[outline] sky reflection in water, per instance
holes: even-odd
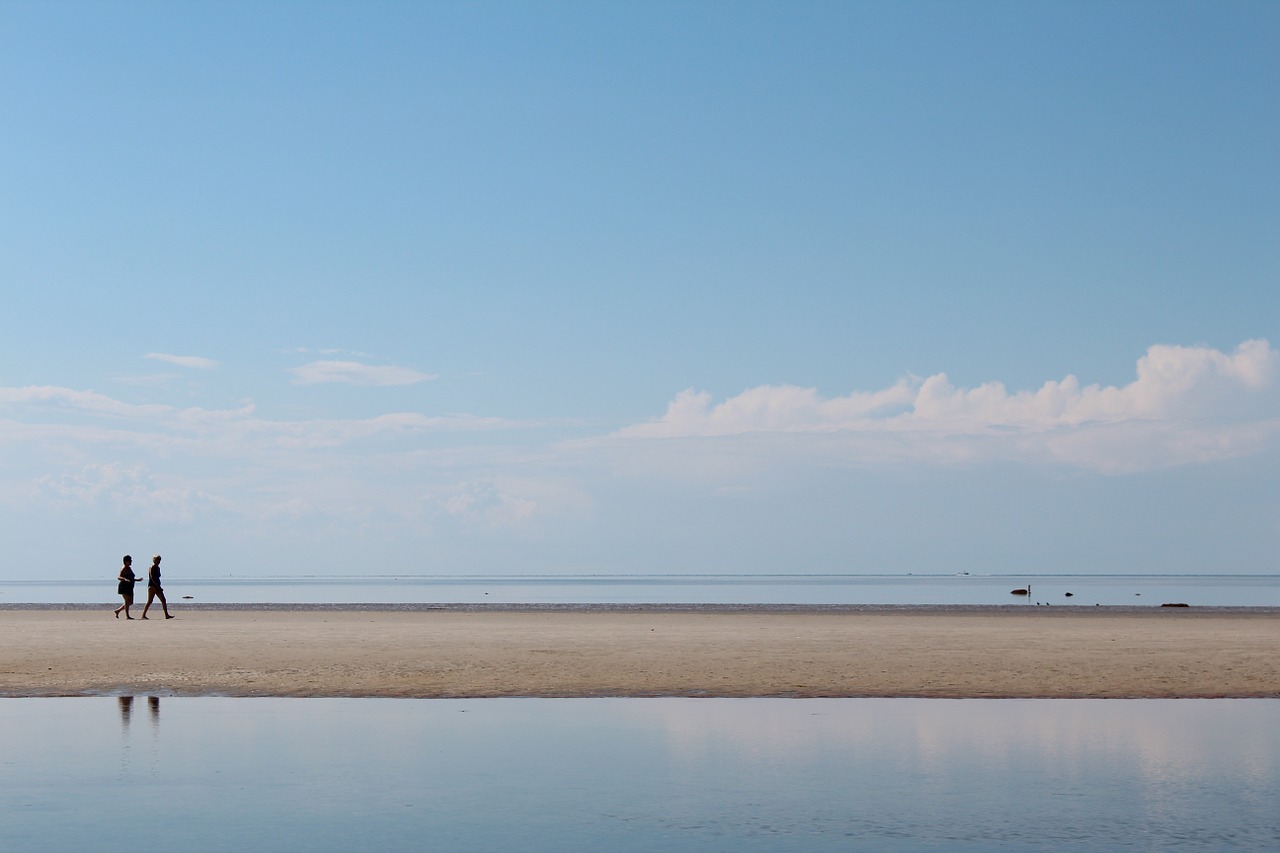
[[[255,849],[512,850],[1040,850],[1270,849],[1280,844],[1280,700],[732,700],[638,699],[373,700],[169,698],[0,699],[0,850],[132,849],[154,842],[199,851]]]

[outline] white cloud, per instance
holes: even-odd
[[[198,514],[212,510],[229,510],[229,502],[198,489],[174,483],[162,483],[150,472],[140,466],[128,466],[117,463],[85,465],[79,470],[41,477],[36,482],[36,496],[55,505],[67,507],[86,506],[133,513],[155,521],[168,522],[190,521]]]
[[[458,526],[513,529],[528,526],[548,500],[534,479],[528,484],[481,474],[477,481],[487,484],[449,509],[439,502],[440,495],[456,496],[458,480],[520,455],[501,447],[488,454],[467,440],[452,449],[441,435],[540,428],[547,424],[461,414],[431,415],[415,412],[392,412],[373,417],[284,420],[262,418],[252,403],[229,409],[129,404],[96,392],[49,387],[0,388],[0,456],[6,473],[0,479],[0,502],[13,509],[29,506],[68,511],[77,507],[114,511],[153,521],[183,521],[217,515],[266,524],[271,518],[319,518],[342,524],[357,524],[364,517],[402,518],[411,526],[443,518]],[[437,508],[426,514],[405,512],[426,500]]]
[[[105,453],[162,453],[190,459],[254,460],[277,466],[298,453],[343,450],[357,456],[393,446],[403,451],[402,442],[438,433],[473,433],[545,427],[540,421],[519,421],[465,414],[427,415],[416,412],[390,412],[370,418],[287,420],[262,419],[251,402],[230,410],[126,403],[97,392],[47,386],[0,389],[0,419],[0,447],[31,460],[37,454],[46,459],[93,460]]]
[[[71,410],[85,414],[124,417],[150,418],[172,411],[171,407],[163,405],[139,405],[124,403],[94,391],[84,391],[54,386],[30,386],[20,388],[0,387],[0,405],[13,404]]]
[[[1107,471],[1135,470],[1251,454],[1280,433],[1280,401],[1275,382],[1280,355],[1264,340],[1251,340],[1228,354],[1206,347],[1154,346],[1137,362],[1137,379],[1123,387],[1091,385],[1082,387],[1075,376],[1045,383],[1036,391],[1009,392],[1001,382],[990,382],[975,388],[956,388],[944,374],[903,380],[884,390],[823,399],[815,390],[788,386],[759,386],[713,406],[710,395],[687,389],[675,397],[662,418],[618,431],[617,437],[664,439],[746,435],[836,433],[847,437],[840,450],[848,459],[883,462],[903,458],[964,461],[994,457],[1050,459]]]
[[[712,408],[710,394],[689,389],[682,392],[671,402],[664,417],[656,421],[623,429],[618,434],[625,437],[675,437],[731,435],[753,432],[793,432],[828,431],[849,428],[899,412],[910,406],[917,397],[917,390],[911,382],[904,380],[887,389],[869,393],[857,392],[844,397],[822,399],[815,389],[792,386],[761,386],[750,389]]]
[[[372,354],[366,352],[355,350],[346,350],[339,348],[314,348],[302,346],[283,350],[282,352],[308,355],[312,353],[327,356],[345,355],[349,357],[360,358],[373,358]]]
[[[138,405],[125,403],[96,392],[46,386],[22,388],[0,388],[0,404],[19,409],[24,421],[0,420],[0,441],[56,444],[60,446],[95,446],[144,447],[161,452],[185,451],[200,456],[243,457],[257,452],[304,451],[338,447],[361,442],[393,440],[433,432],[470,432],[529,428],[540,424],[462,414],[432,416],[413,412],[392,413],[356,419],[269,420],[258,417],[252,402],[235,409],[180,408],[161,404]],[[50,410],[60,415],[59,422],[52,422],[41,413]]]
[[[518,527],[530,523],[539,508],[539,502],[529,496],[518,494],[509,486],[485,481],[459,484],[454,492],[441,500],[442,507],[449,516],[466,524],[477,524],[490,528]]]
[[[444,535],[483,536],[486,530],[504,530],[535,539],[615,504],[645,507],[646,494],[665,506],[673,496],[704,494],[735,505],[767,503],[807,479],[849,476],[858,483],[874,472],[949,470],[995,461],[1025,466],[1069,466],[1113,474],[1272,453],[1280,436],[1277,354],[1266,342],[1255,340],[1227,354],[1203,347],[1154,347],[1138,362],[1134,381],[1120,387],[1083,386],[1073,377],[1046,383],[1034,391],[1010,392],[998,383],[957,389],[943,375],[905,379],[884,389],[830,398],[806,388],[761,386],[717,403],[704,393],[678,394],[663,419],[592,439],[547,441],[544,429],[578,432],[582,424],[525,422],[475,416],[390,412],[369,418],[267,419],[250,403],[224,409],[128,403],[94,391],[48,386],[0,389],[0,454],[5,462],[0,495],[6,506],[97,507],[149,518],[233,517],[268,526],[272,518],[324,519],[324,524],[376,529],[383,523]],[[540,432],[485,441],[446,435],[528,429]]]
[[[295,384],[303,385],[329,383],[343,383],[370,386],[403,386],[435,379],[435,375],[422,373],[411,369],[390,365],[369,365],[358,362],[322,360],[291,369]]]
[[[159,374],[135,375],[115,375],[111,377],[112,382],[122,385],[139,387],[162,388],[173,386],[177,382],[183,379],[182,375],[175,373],[157,373]]]
[[[219,363],[215,360],[197,356],[183,356],[161,353],[148,353],[145,357],[149,359],[156,360],[186,368],[207,370],[216,368]]]

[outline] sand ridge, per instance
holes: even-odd
[[[172,608],[177,619],[114,620],[109,609],[0,609],[0,696],[56,696],[115,694],[370,697],[590,696],[1059,698],[1082,697],[1280,697],[1280,614],[1273,609],[1237,610],[994,607],[959,610],[904,609],[831,611],[820,608],[704,610],[663,609],[443,608],[410,611],[372,608],[282,609]]]

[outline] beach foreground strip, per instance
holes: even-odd
[[[963,611],[691,611],[495,610],[451,609],[409,611],[377,608],[306,610],[174,609],[177,619],[127,622],[113,618],[110,609],[0,609],[0,696],[125,695],[328,697],[800,697],[1099,698],[1280,697],[1280,613],[1210,612],[1188,609],[1026,608]]]

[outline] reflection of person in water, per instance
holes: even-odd
[[[147,613],[155,597],[161,601],[164,613],[166,619],[175,618],[167,611],[167,603],[161,583],[160,563],[162,559],[160,555],[155,555],[151,566],[148,572],[147,600],[141,618],[148,619]]]
[[[117,696],[123,731],[127,732],[131,721],[133,705],[135,696]],[[156,696],[148,696],[147,701],[151,725],[152,729],[158,731],[160,706],[160,698]]]
[[[129,612],[133,602],[134,592],[134,586],[140,579],[134,573],[131,566],[132,562],[132,557],[126,554],[123,558],[123,566],[118,576],[118,592],[123,600],[123,604],[114,611],[117,620],[122,609],[125,613],[127,619],[133,619]]]

